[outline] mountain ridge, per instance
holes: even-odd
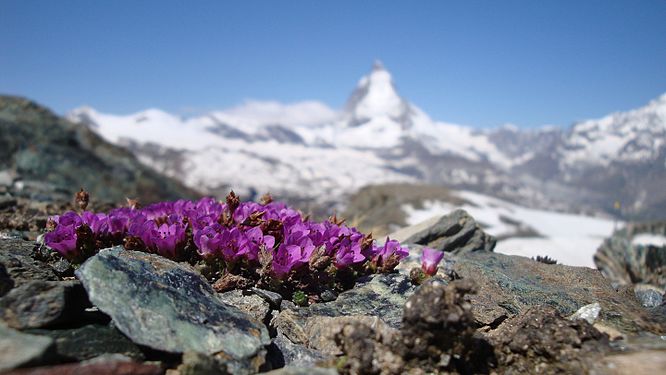
[[[666,153],[666,94],[637,109],[577,123],[567,129],[552,127],[524,130],[506,126],[482,130],[433,120],[418,107],[398,94],[390,73],[378,62],[369,74],[360,79],[341,112],[334,112],[313,101],[280,106],[273,102],[255,112],[239,108],[183,119],[155,109],[127,116],[113,116],[88,108],[75,109],[68,116],[71,120],[84,123],[112,142],[130,147],[139,159],[168,175],[183,180],[186,185],[214,194],[224,185],[251,192],[265,190],[333,203],[365,185],[392,182],[423,182],[473,190],[532,205],[618,214],[627,217],[640,217],[645,208],[652,205],[666,205],[666,194],[655,201],[640,197],[649,195],[641,185],[639,170],[651,170],[645,182],[666,181],[665,163],[659,163]],[[613,208],[615,199],[625,202],[624,211],[618,212]],[[216,171],[209,170],[216,165],[225,167]],[[262,108],[256,101],[254,107]]]

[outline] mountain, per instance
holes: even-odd
[[[424,111],[400,96],[390,74],[378,61],[369,74],[361,78],[343,109],[337,112],[318,102],[304,102],[285,105],[273,102],[248,102],[238,107],[189,118],[182,118],[154,109],[125,116],[105,114],[88,107],[76,109],[68,115],[69,119],[86,125],[111,142],[128,148],[144,163],[207,194],[221,195],[231,187],[250,196],[267,190],[283,197],[312,201],[330,207],[364,186],[391,182],[426,183],[480,192],[527,205],[553,209],[618,214],[613,207],[616,200],[625,202],[621,214],[627,217],[650,217],[663,212],[666,202],[656,190],[664,184],[665,120],[665,95],[643,108],[577,124],[567,131],[555,126],[525,131],[511,126],[484,130],[432,120]]]
[[[192,198],[198,195],[195,191],[186,187],[179,182],[162,176],[138,161],[136,157],[123,148],[108,143],[87,127],[63,119],[37,103],[22,98],[10,96],[0,96],[0,173],[3,177],[0,188],[16,196],[45,201],[70,201],[74,193],[83,187],[90,192],[93,200],[97,202],[124,202],[126,197],[135,198],[144,203],[165,199]]]

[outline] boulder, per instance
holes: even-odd
[[[103,250],[85,262],[75,273],[87,290],[91,302],[111,317],[116,327],[134,342],[158,350],[176,353],[194,352],[225,357],[236,373],[256,372],[264,361],[265,347],[270,341],[266,327],[247,314],[223,302],[205,279],[190,266],[174,262],[157,255],[125,250],[119,247]]]
[[[390,238],[397,240],[404,244],[416,244],[456,254],[485,250],[486,251],[493,251],[497,241],[496,238],[484,232],[480,225],[464,210],[459,209],[438,218],[434,218],[420,224],[402,229],[389,235]]]
[[[86,293],[79,281],[28,281],[22,285],[14,288],[6,295],[0,299],[0,319],[4,320],[10,327],[20,329],[48,327],[66,324],[77,321],[85,315],[85,309],[90,306]]]
[[[598,302],[600,306],[598,322],[616,329],[624,333],[635,333],[643,331],[664,332],[664,327],[651,320],[633,295],[614,289],[598,270],[584,267],[544,264],[525,257],[511,256],[489,252],[473,252],[456,257],[454,269],[462,278],[474,281],[478,287],[478,294],[471,296],[472,308],[476,319],[480,325],[492,328],[504,320],[530,308],[545,305],[552,307],[562,316],[570,316],[583,307]]]

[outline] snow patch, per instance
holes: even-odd
[[[482,227],[486,232],[499,238],[495,251],[510,255],[519,255],[528,257],[547,256],[555,259],[562,264],[595,268],[593,256],[603,239],[611,235],[615,225],[613,221],[608,219],[527,208],[492,197],[468,191],[460,191],[452,193],[469,202],[459,206],[439,201],[425,201],[422,209],[416,209],[410,205],[404,205],[403,209],[407,216],[407,224],[413,225],[435,216],[440,216],[458,208],[466,210]]]

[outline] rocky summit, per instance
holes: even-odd
[[[0,241],[0,371],[10,374],[85,373],[116,374],[407,374],[517,374],[524,373],[655,374],[663,371],[666,354],[666,318],[658,252],[644,243],[658,239],[663,227],[656,224],[629,227],[604,243],[597,257],[601,269],[574,267],[492,252],[494,239],[465,211],[456,211],[420,225],[401,229],[396,235],[411,252],[392,273],[371,274],[357,279],[352,288],[339,292],[328,290],[309,303],[250,285],[221,292],[215,291],[200,264],[168,260],[159,255],[115,247],[102,250],[80,265],[73,265],[40,243],[22,238],[25,232],[4,221]],[[423,277],[420,258],[427,247],[444,248],[443,258],[431,276]],[[646,249],[638,259],[620,257],[620,244]],[[26,211],[25,201],[17,200],[5,208],[21,219]],[[647,304],[647,288],[653,292]]]

